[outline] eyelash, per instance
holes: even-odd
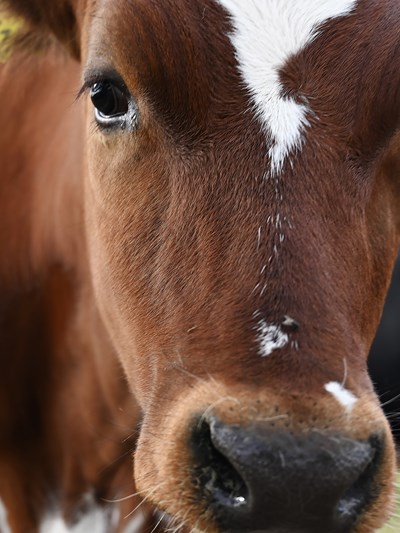
[[[137,107],[132,96],[123,81],[112,73],[108,75],[103,73],[100,75],[92,76],[87,79],[79,90],[76,97],[77,101],[84,94],[90,92],[90,96],[94,107],[95,123],[97,127],[103,132],[107,130],[111,131],[117,128],[133,130],[137,128],[138,112]]]
[[[78,100],[86,93],[91,89],[94,84],[104,82],[108,82],[118,87],[118,89],[127,94],[130,94],[125,84],[120,77],[113,74],[109,74],[105,73],[103,74],[93,75],[88,77],[83,83],[81,87],[76,91],[76,100]]]

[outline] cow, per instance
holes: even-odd
[[[382,526],[391,510],[394,494],[395,455],[392,435],[367,370],[367,355],[377,328],[400,240],[400,4],[395,0],[7,0],[2,5],[21,22],[0,75],[1,128],[0,231],[1,372],[0,376],[0,527],[4,533],[71,531],[102,532],[285,533],[370,533]]]

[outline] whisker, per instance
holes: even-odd
[[[182,366],[179,366],[179,365],[175,363],[171,363],[171,366],[175,369],[192,378],[202,383],[207,383],[207,380],[198,376],[197,376]]]
[[[343,388],[344,387],[345,387],[347,381],[348,375],[348,371],[347,360],[344,356],[343,360],[344,370],[344,374],[343,379],[341,384]]]
[[[155,526],[153,528],[150,533],[154,533],[154,532],[158,527],[162,521],[164,517],[164,513],[162,513],[160,518],[157,522]]]
[[[162,485],[163,484],[160,484],[155,487],[147,494],[143,498],[141,502],[130,512],[123,518],[126,519],[133,515],[144,503],[148,501],[153,494],[158,490],[159,490]]]
[[[140,496],[140,492],[135,492],[137,493],[134,493],[124,497],[116,499],[111,499],[101,498],[101,500],[107,503],[119,503],[125,501],[126,501],[135,497]]]
[[[382,408],[392,403],[398,399],[400,398],[400,393],[398,394],[389,400],[383,403],[381,403],[381,406]]]
[[[202,423],[206,418],[211,411],[217,406],[226,401],[231,401],[237,404],[241,405],[241,402],[236,398],[231,397],[229,396],[225,396],[227,397],[222,397],[217,400],[207,407],[203,413],[200,418],[197,427],[198,425],[198,429]]]

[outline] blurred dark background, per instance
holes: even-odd
[[[370,351],[369,366],[371,376],[384,409],[392,427],[393,432],[398,444],[400,445],[400,255],[393,274],[391,285],[386,302],[380,326]]]

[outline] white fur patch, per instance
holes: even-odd
[[[11,531],[7,518],[7,511],[5,506],[2,500],[0,498],[0,532],[3,533],[11,533]]]
[[[61,516],[56,515],[47,517],[40,526],[40,533],[67,533],[70,531]]]
[[[51,515],[45,518],[40,527],[40,533],[111,533],[115,529],[118,516],[116,517],[114,512],[110,512],[110,510],[93,504],[88,513],[84,514],[81,518],[75,525],[68,527],[60,514]],[[118,512],[117,508],[114,509]]]
[[[262,357],[265,357],[271,354],[274,350],[282,348],[288,343],[289,339],[287,334],[282,331],[280,327],[272,324],[268,324],[262,319],[258,324],[257,330],[258,334],[258,339],[260,346],[259,352]]]
[[[358,400],[356,396],[350,391],[344,388],[343,385],[337,382],[330,382],[324,386],[325,390],[333,395],[338,402],[348,411],[350,412],[355,404]]]
[[[272,173],[279,172],[288,154],[293,150],[302,148],[302,132],[308,124],[307,116],[308,110],[306,103],[300,104],[291,98],[282,96],[282,86],[279,76],[279,71],[292,55],[297,54],[317,36],[320,25],[329,19],[344,16],[350,13],[358,0],[217,0],[229,13],[233,27],[233,32],[230,37],[235,50],[241,74],[251,94],[257,113],[266,132],[271,136],[273,144],[269,152]]]

